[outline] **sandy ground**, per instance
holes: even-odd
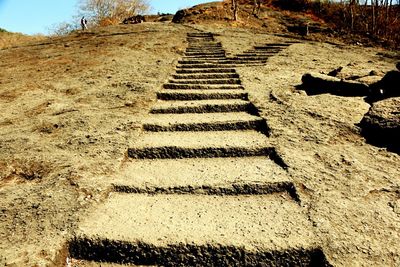
[[[100,200],[105,193],[91,192],[79,187],[76,181],[83,177],[96,177],[113,173],[126,152],[128,141],[136,138],[140,132],[140,122],[155,99],[155,92],[167,78],[184,49],[186,33],[184,27],[150,23],[141,25],[113,27],[51,40],[44,42],[0,51],[1,64],[0,83],[0,178],[1,213],[0,218],[0,265],[11,264],[18,266],[50,263],[54,261],[79,219],[81,213]]]
[[[146,23],[141,25],[117,26],[11,49],[0,50],[0,112],[0,265],[31,266],[36,264],[62,266],[65,261],[66,243],[79,221],[109,194],[106,188],[85,187],[78,181],[105,179],[116,171],[124,160],[128,145],[139,136],[141,122],[156,99],[155,93],[170,75],[184,51],[186,32],[192,29],[179,25]],[[289,166],[289,173],[299,192],[303,207],[313,225],[319,241],[329,261],[336,266],[400,266],[400,176],[400,156],[367,144],[355,126],[370,107],[360,98],[349,98],[326,95],[308,96],[294,87],[300,83],[302,73],[310,71],[329,71],[340,66],[348,66],[349,73],[366,73],[373,69],[381,73],[394,68],[394,60],[376,55],[382,51],[376,49],[311,42],[306,42],[289,47],[275,56],[265,66],[237,68],[245,88],[272,130],[271,141]],[[285,38],[242,30],[209,26],[200,28],[220,34],[219,39],[227,51],[233,54],[267,42],[280,42]]]
[[[399,198],[400,174],[400,156],[366,144],[355,124],[359,123],[370,107],[360,98],[350,98],[327,95],[308,96],[296,90],[295,86],[300,84],[302,74],[311,71],[318,72],[322,71],[327,72],[340,66],[346,66],[349,74],[366,74],[370,71],[385,72],[394,68],[394,61],[377,55],[378,50],[347,46],[337,46],[329,44],[311,42],[293,45],[270,60],[267,66],[258,68],[242,68],[238,70],[253,102],[260,110],[272,130],[272,138],[276,142],[279,152],[289,166],[292,178],[300,192],[303,207],[308,209],[310,219],[316,227],[316,232],[331,263],[338,266],[398,266],[400,262],[399,246],[400,236]],[[239,40],[246,40],[247,34],[237,30],[220,37],[228,51],[237,51]],[[264,38],[264,42],[278,42],[284,39],[269,36]],[[244,42],[244,46],[248,47],[262,38]]]

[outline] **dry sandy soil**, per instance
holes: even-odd
[[[82,214],[87,208],[100,201],[105,192],[90,192],[78,186],[77,181],[83,177],[96,177],[114,172],[126,152],[128,140],[133,140],[140,132],[140,120],[155,99],[155,92],[172,71],[185,46],[186,27],[164,24],[144,24],[125,27],[111,27],[92,32],[74,34],[68,37],[52,39],[27,46],[1,50],[0,99],[1,103],[0,174],[1,215],[0,220],[0,264],[29,265],[50,263],[54,261]]]
[[[156,99],[155,93],[173,71],[186,46],[186,33],[194,30],[190,27],[165,23],[146,23],[138,25],[115,26],[12,48],[0,50],[0,156],[0,265],[23,266],[61,266],[65,264],[67,242],[80,221],[106,198],[110,189],[102,186],[99,180],[112,176],[125,160],[128,146],[141,134],[141,122]],[[251,99],[271,128],[271,141],[289,167],[289,173],[299,192],[301,203],[314,227],[315,234],[330,263],[336,266],[400,266],[400,155],[366,144],[356,125],[370,107],[360,98],[325,95],[308,96],[294,87],[300,83],[302,74],[309,71],[329,71],[340,66],[347,66],[348,73],[363,74],[375,70],[381,74],[394,68],[395,60],[378,55],[383,50],[351,46],[304,41],[289,47],[270,59],[266,65],[236,68]],[[248,49],[257,44],[280,42],[287,38],[247,30],[208,25],[195,28],[219,34],[217,38],[228,52],[234,54]],[[89,180],[100,186],[85,186]]]

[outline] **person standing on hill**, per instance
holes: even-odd
[[[82,31],[84,31],[88,29],[87,26],[87,21],[84,16],[81,18],[81,23]]]

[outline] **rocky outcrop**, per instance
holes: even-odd
[[[341,67],[334,70],[327,75],[318,73],[307,73],[302,76],[302,84],[298,89],[305,90],[309,95],[322,94],[327,93],[340,96],[357,97],[366,97],[365,102],[372,103],[385,99],[393,97],[400,97],[400,71],[396,70],[390,71],[381,79],[377,80],[378,76],[375,75],[375,72],[370,72],[370,74],[365,76],[352,76],[346,79],[340,79],[336,77],[343,68]],[[400,61],[395,67],[400,70]]]
[[[302,80],[303,83],[300,89],[304,90],[310,95],[321,94],[328,93],[341,96],[365,96],[369,95],[370,90],[367,85],[359,82],[342,80],[335,77],[330,76],[322,74],[314,73],[308,73],[303,75]]]
[[[174,16],[172,20],[173,23],[182,23],[186,13],[185,10],[179,10]]]
[[[359,125],[362,130],[362,135],[366,138],[369,143],[379,146],[387,147],[388,149],[400,154],[400,97],[394,97],[374,103],[367,114],[363,118]]]
[[[172,21],[175,23],[194,23],[202,21],[223,21],[231,19],[227,17],[227,10],[229,10],[226,2],[209,2],[211,3],[200,4],[187,9],[179,10],[175,15]]]
[[[400,97],[400,71],[397,70],[393,70],[393,71],[388,72],[381,80],[371,85],[370,84],[371,91],[371,95],[367,98],[367,102],[372,102],[370,103],[391,97]],[[400,70],[400,62],[398,63],[397,63],[396,67]]]
[[[144,16],[140,15],[137,15],[127,18],[126,17],[122,23],[125,24],[136,24],[144,22],[146,22],[146,20]]]

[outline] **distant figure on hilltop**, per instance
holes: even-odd
[[[82,31],[84,31],[88,29],[87,26],[87,21],[84,16],[81,18],[81,25]]]

